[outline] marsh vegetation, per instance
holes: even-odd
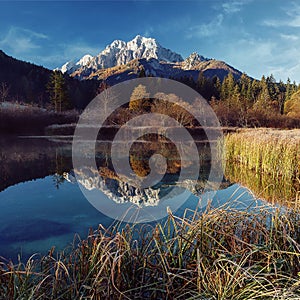
[[[41,257],[34,255],[25,263],[14,264],[3,259],[0,266],[0,293],[3,299],[173,299],[199,298],[204,299],[299,299],[300,293],[299,287],[300,243],[299,211],[288,210],[283,214],[277,209],[267,209],[260,207],[246,211],[229,210],[226,206],[215,209],[208,208],[200,214],[195,211],[193,216],[178,218],[170,212],[167,220],[163,223],[152,226],[148,225],[123,226],[119,223],[109,228],[100,227],[95,231],[90,231],[86,240],[75,239],[73,248],[54,256],[52,248],[48,255]]]

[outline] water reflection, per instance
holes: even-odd
[[[0,192],[8,187],[18,183],[40,178],[50,175],[53,175],[54,184],[58,187],[61,183],[63,173],[68,171],[72,168],[71,145],[61,142],[52,142],[45,139],[39,139],[17,138],[8,136],[0,138]]]
[[[123,177],[116,174],[110,157],[111,145],[109,141],[98,141],[95,147],[96,153],[97,169],[89,167],[83,163],[82,167],[78,169],[72,169],[72,152],[70,141],[52,141],[44,139],[20,139],[10,138],[0,139],[0,256],[16,259],[18,253],[22,254],[23,258],[29,257],[33,253],[39,252],[44,253],[53,246],[62,249],[71,244],[75,233],[85,237],[90,227],[97,228],[100,223],[108,227],[114,220],[94,208],[85,198],[79,188],[78,183],[93,193],[97,191],[101,193],[103,203],[117,209],[122,205],[141,207],[147,207],[157,214],[165,212],[166,208],[172,202],[181,200],[180,195],[169,193],[174,185],[178,185],[184,193],[188,193],[188,201],[174,213],[179,215],[184,213],[185,208],[195,209],[199,203],[199,199],[208,201],[212,197],[209,193],[203,194],[204,187],[207,183],[210,167],[210,148],[205,140],[197,142],[197,147],[199,151],[200,171],[197,180],[179,180],[178,173],[183,166],[192,162],[180,160],[175,146],[169,141],[159,136],[145,136],[143,140],[138,140],[132,145],[129,160],[132,170],[141,175],[147,175],[150,171],[149,159],[154,153],[158,153],[167,158],[167,167],[161,181],[150,188],[142,189]],[[221,185],[222,191],[217,192],[214,202],[214,206],[223,205],[238,186],[232,186],[229,181],[224,181]],[[232,205],[239,203],[238,209],[248,205],[253,199],[251,194],[242,189],[233,199]],[[121,160],[125,157],[124,148],[120,145],[118,155]],[[210,182],[210,187],[213,192],[220,185],[214,186],[214,182]],[[168,194],[164,202],[160,203],[161,199]],[[79,181],[75,181],[75,173]],[[189,151],[187,146],[184,151]]]
[[[82,140],[76,141],[76,147],[73,147],[73,155],[77,160],[72,175],[67,178],[71,181],[77,180],[81,184],[83,192],[88,200],[99,210],[118,220],[132,220],[139,222],[158,220],[166,216],[168,206],[173,212],[178,209],[192,193],[202,194],[209,184],[209,189],[218,189],[220,183],[219,178],[223,176],[220,169],[221,176],[212,176],[212,143],[204,139],[197,142],[179,141],[154,133],[149,133],[143,128],[144,135],[137,138],[128,137],[119,139],[115,138],[113,143],[108,141],[96,143],[90,140]],[[179,132],[180,128],[173,129],[174,133]],[[95,164],[94,155],[97,159],[97,167]],[[153,156],[158,158],[153,160]],[[134,207],[129,206],[134,203]]]
[[[206,183],[210,166],[210,150],[206,142],[201,141],[197,144],[200,150],[199,159],[201,166],[197,182],[186,180],[178,183],[178,173],[184,164],[191,163],[187,161],[180,161],[176,147],[170,142],[159,136],[145,136],[143,140],[138,140],[132,145],[130,155],[130,165],[135,172],[145,175],[149,172],[149,157],[157,152],[167,158],[167,169],[160,182],[148,189],[139,189],[124,177],[116,176],[110,157],[111,143],[100,141],[96,144],[96,151],[97,169],[92,169],[83,164],[81,169],[73,170],[72,165],[72,152],[70,141],[54,141],[36,138],[16,138],[6,137],[0,139],[0,255],[14,258],[21,252],[24,258],[36,252],[44,253],[54,245],[62,249],[72,242],[75,232],[85,237],[89,227],[97,227],[99,223],[109,227],[113,220],[95,209],[85,198],[79,188],[74,176],[77,171],[79,183],[89,190],[102,192],[103,201],[109,201],[118,207],[123,204],[129,205],[153,207],[164,214],[169,201],[181,201],[179,195],[169,194],[170,189],[177,183],[182,189],[182,193],[186,192],[190,195],[189,202],[190,207],[195,207]],[[168,193],[164,208],[157,206],[161,198]],[[121,145],[117,156],[123,159],[125,155]],[[106,185],[92,179],[100,176]]]
[[[279,204],[290,207],[300,207],[300,183],[299,179],[281,180],[281,178],[275,178],[263,172],[259,173],[250,170],[244,166],[237,164],[231,163],[233,164],[227,164],[226,168],[225,175],[228,180],[232,182],[238,182],[246,186],[253,191],[257,198],[258,197],[264,199],[271,203],[275,204]]]
[[[65,181],[61,183],[58,190],[54,185],[52,176],[47,176],[43,178],[17,184],[8,188],[0,193],[0,256],[16,259],[18,253],[22,254],[23,258],[27,258],[34,252],[46,253],[52,246],[56,246],[56,249],[61,250],[72,243],[75,232],[83,237],[87,235],[89,227],[97,228],[99,223],[109,226],[113,221],[93,208],[83,196],[77,185]]]

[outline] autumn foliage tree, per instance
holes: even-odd
[[[149,94],[146,89],[146,87],[140,84],[136,87],[135,87],[131,95],[129,104],[129,108],[131,111],[135,111],[138,112],[143,110],[148,111],[150,107],[149,98]]]
[[[290,99],[285,102],[284,111],[288,116],[300,118],[300,90],[299,90],[290,97]]]

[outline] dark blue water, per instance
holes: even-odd
[[[51,247],[55,246],[57,250],[62,250],[74,243],[75,233],[84,238],[88,235],[89,228],[97,229],[99,224],[109,227],[115,221],[100,212],[86,200],[77,183],[66,180],[68,174],[72,173],[71,154],[71,143],[55,143],[43,140],[17,139],[5,139],[0,142],[0,163],[0,256],[16,260],[19,253],[24,260],[34,253],[46,254]],[[227,188],[220,189],[214,196],[210,193],[195,195],[191,193],[187,201],[175,213],[182,216],[187,208],[193,210],[197,208],[200,201],[209,203],[213,198],[213,206],[233,207],[243,209],[260,203],[255,203],[254,198],[250,191],[236,184],[232,185],[227,184]],[[206,205],[200,209],[205,209]]]
[[[57,190],[52,176],[48,176],[42,179],[39,179],[17,184],[8,188],[0,193],[0,255],[9,258],[15,258],[17,253],[21,253],[24,257],[37,252],[44,253],[53,246],[60,250],[71,244],[76,233],[83,237],[87,236],[89,227],[97,228],[100,223],[106,226],[111,224],[112,220],[99,212],[86,200],[79,189],[78,185],[67,182],[63,182]]]

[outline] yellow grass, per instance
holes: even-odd
[[[300,129],[288,130],[263,129],[243,129],[234,134],[230,134],[225,137],[225,143],[226,147],[225,158],[227,162],[227,174],[231,174],[235,173],[236,178],[238,173],[243,175],[243,183],[251,187],[256,179],[262,188],[267,188],[263,186],[263,181],[267,181],[269,188],[273,189],[280,188],[281,192],[288,188],[293,192],[292,196],[293,200],[297,199],[299,193],[300,179]],[[245,172],[252,172],[252,176],[245,176]],[[268,180],[263,179],[268,177]],[[271,181],[273,181],[273,187]]]

